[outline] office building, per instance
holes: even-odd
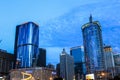
[[[70,54],[73,56],[74,60],[74,68],[76,80],[85,79],[86,70],[85,63],[84,49],[83,46],[75,46],[77,47],[72,47],[70,50]]]
[[[116,54],[113,55],[115,66],[115,75],[119,75],[120,73],[120,53]]]
[[[113,78],[115,73],[114,67],[115,68],[113,55],[111,46],[104,46],[104,53],[105,63],[105,67],[106,71],[109,75],[108,76]]]
[[[46,49],[40,48],[39,48],[39,52],[37,62],[37,66],[40,67],[46,67]]]
[[[60,77],[60,64],[59,62],[56,66],[56,73],[57,77]]]
[[[28,23],[21,24],[16,26],[16,31],[15,42],[14,53],[16,57],[16,63],[15,61],[16,68],[23,68],[32,67],[36,66],[37,62],[37,58],[39,51],[39,47],[38,49],[39,43],[39,29],[38,25],[32,22],[26,22]]]
[[[84,47],[85,56],[86,64],[87,73],[89,74],[90,73],[95,73],[96,71],[100,71],[104,70],[104,64],[105,66],[104,62],[104,58],[103,47],[102,36],[102,32],[100,24],[98,21],[94,21],[93,22],[92,17],[90,14],[89,22],[83,25],[82,28],[83,39]]]
[[[13,65],[15,58],[13,54],[7,52],[7,51],[0,49],[0,77],[8,75],[10,70],[14,68],[12,67],[15,65]]]
[[[73,80],[74,76],[74,62],[73,57],[66,53],[64,48],[62,52],[60,55],[60,76],[65,80]]]
[[[114,62],[112,50],[111,46],[104,46],[104,51],[105,63],[105,67],[106,69],[114,67]]]

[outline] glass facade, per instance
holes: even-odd
[[[105,63],[105,67],[107,71],[109,68],[113,68],[114,66],[114,62],[112,50],[111,46],[104,46],[104,53]]]
[[[74,64],[75,76],[76,80],[80,80],[82,77],[83,80],[86,78],[84,77],[86,73],[85,61],[84,50],[83,46],[78,46],[76,47],[72,47],[70,51],[70,54],[73,56],[74,60]]]
[[[77,46],[79,47],[75,47],[71,48],[70,53],[73,57],[74,59],[75,64],[76,63],[82,62],[86,61],[84,59],[84,50],[82,49],[85,49],[81,46]]]
[[[103,70],[104,68],[104,58],[103,49],[102,36],[101,31],[101,27],[98,21],[96,21],[92,22],[92,17],[90,17],[90,22],[82,26],[83,40],[84,44],[84,48],[85,56],[86,64],[87,72],[90,73],[94,73],[96,71]]]
[[[16,36],[17,36],[16,39],[17,37],[16,42],[16,48],[17,52],[16,50],[17,56],[17,60],[19,63],[19,67],[24,67],[22,68],[27,67],[31,67],[36,66],[37,61],[36,63],[37,56],[39,52],[39,47],[38,49],[39,43],[39,29],[38,25],[32,22],[28,22],[17,26],[18,29],[16,30],[18,30]]]

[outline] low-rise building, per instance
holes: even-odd
[[[41,67],[37,67],[33,68],[24,68],[18,69],[14,69],[10,71],[10,80],[53,80],[54,76],[53,75],[53,70],[49,68]]]
[[[0,77],[5,76],[7,76],[8,75],[10,70],[13,69],[13,64],[15,59],[13,54],[6,52],[8,51],[2,50],[0,48]]]

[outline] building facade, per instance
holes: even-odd
[[[72,47],[70,50],[71,57],[72,55],[74,59],[74,68],[76,80],[84,79],[85,77],[86,72],[85,61],[84,50],[83,46],[75,46],[77,47]]]
[[[93,72],[104,70],[104,58],[103,47],[102,36],[102,32],[101,27],[98,21],[92,21],[92,16],[90,16],[89,21],[89,23],[84,24],[82,27],[83,40],[84,46],[85,57],[86,65],[87,73],[95,73]]]
[[[114,57],[115,69],[115,75],[119,75],[120,73],[120,53],[116,54],[114,54],[113,57]]]
[[[38,49],[39,43],[39,26],[36,24],[32,22],[28,22],[17,26],[16,28],[16,32],[15,41],[14,53],[16,57],[16,63],[15,61],[16,68],[23,68],[32,67],[36,66],[38,53],[39,53],[39,47]]]
[[[106,71],[109,75],[108,76],[113,78],[115,73],[114,67],[115,68],[113,55],[111,46],[104,46],[104,53],[105,63],[105,67]]]
[[[8,80],[53,80],[54,78],[53,74],[53,70],[49,69],[50,68],[40,67],[37,67],[33,68],[26,68],[18,69],[14,69],[10,71],[10,79]]]
[[[56,73],[57,77],[60,77],[60,64],[59,62],[56,66]]]
[[[8,75],[10,70],[13,69],[13,68],[14,64],[13,66],[15,58],[13,54],[9,53],[6,51],[0,49],[0,77]]]
[[[37,66],[40,67],[46,67],[46,49],[40,48],[39,48],[39,52],[37,62]]]
[[[73,57],[66,53],[64,48],[62,52],[60,55],[60,76],[65,80],[73,80],[74,76],[74,62]]]

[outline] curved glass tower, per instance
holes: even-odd
[[[86,63],[87,73],[94,73],[96,71],[100,71],[104,69],[104,60],[103,47],[102,38],[101,27],[98,21],[94,21],[93,23],[92,18],[92,16],[90,16],[90,22],[83,25],[82,28],[83,37],[84,47],[85,57]]]
[[[39,45],[39,29],[38,25],[32,22],[28,22],[17,26],[16,29],[16,33],[15,46],[15,51],[14,49],[15,54],[16,58],[17,56],[16,61],[16,66],[21,68],[32,67],[36,66],[37,57],[39,49],[38,47]]]

